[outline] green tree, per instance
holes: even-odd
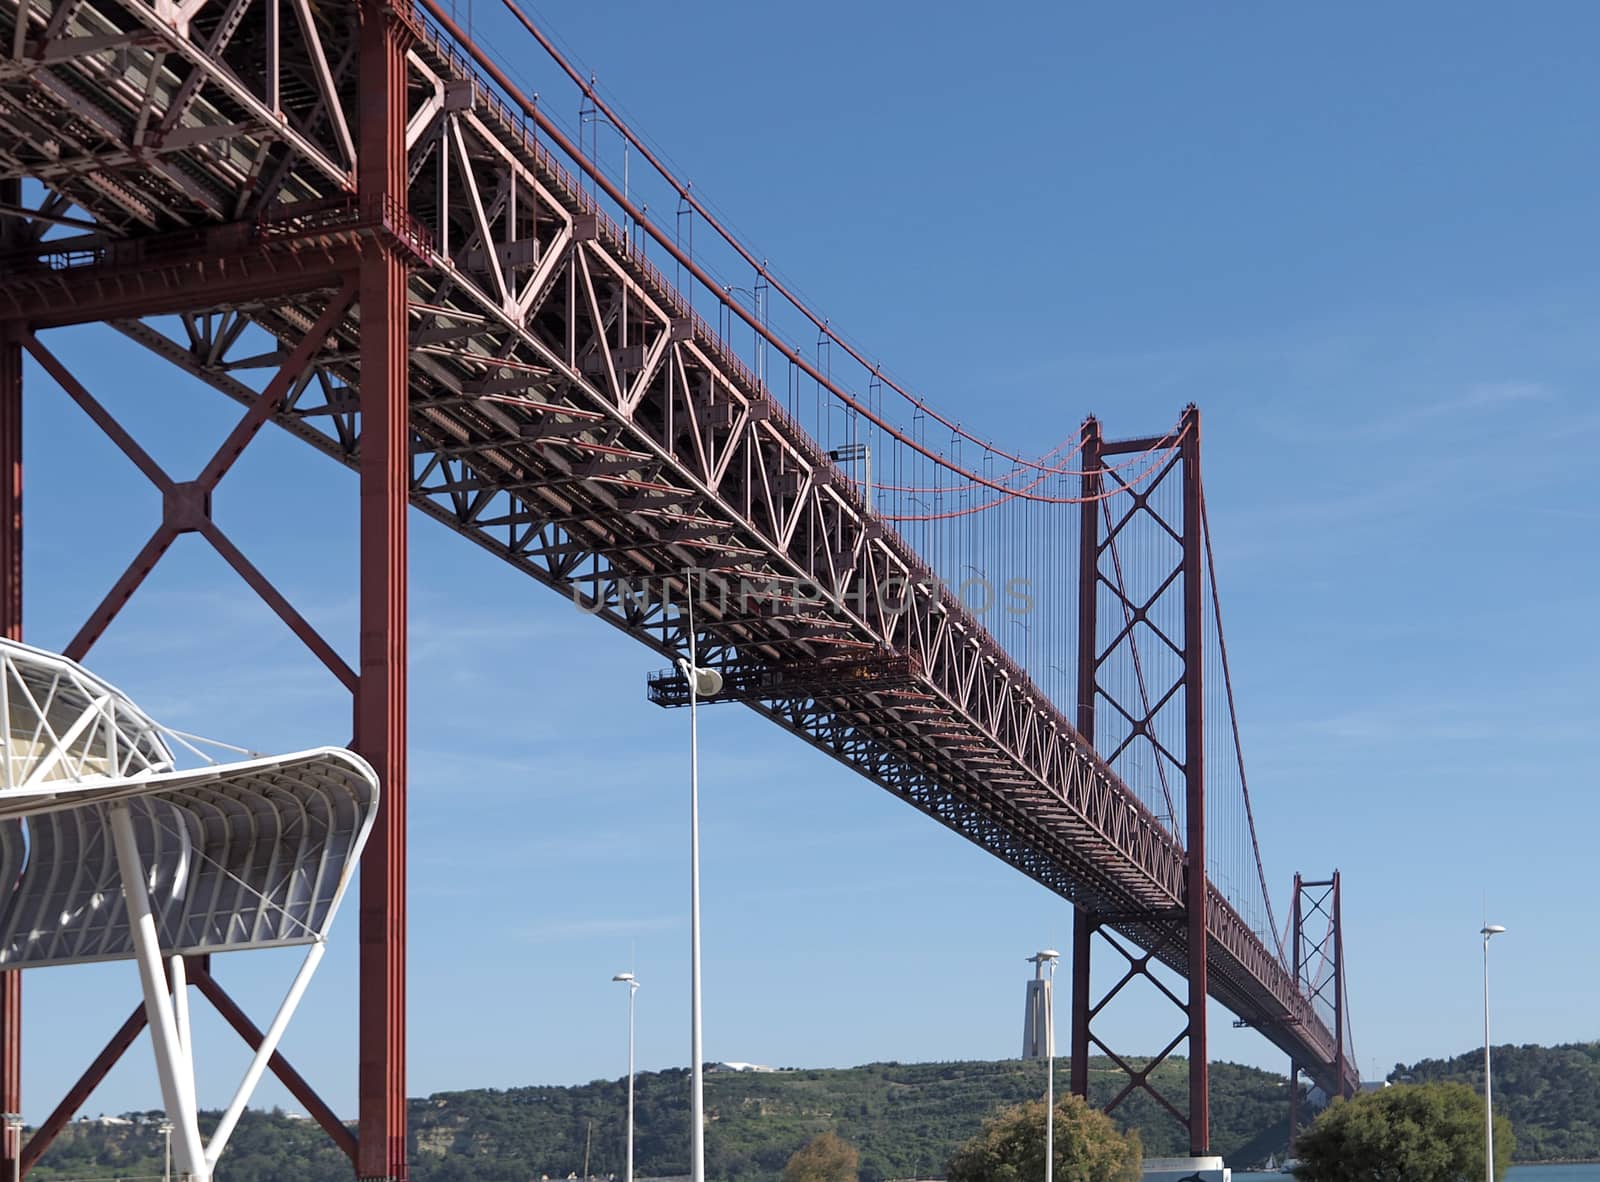
[[[1463,1083],[1434,1083],[1396,1086],[1334,1102],[1296,1142],[1295,1150],[1300,1162],[1293,1173],[1302,1182],[1473,1182],[1484,1177],[1484,1105],[1481,1097]],[[1503,1116],[1495,1117],[1495,1179],[1501,1178],[1510,1164],[1515,1142],[1510,1122]]]
[[[808,1141],[790,1156],[783,1170],[783,1182],[857,1182],[859,1160],[857,1150],[832,1132],[823,1132]]]
[[[1142,1149],[1137,1130],[1120,1133],[1111,1119],[1076,1096],[1067,1096],[1058,1103],[1054,1115],[1054,1176],[1057,1182],[1137,1182],[1141,1175]],[[957,1149],[947,1168],[948,1182],[1042,1182],[1044,1171],[1045,1104],[1035,1100],[1002,1111],[985,1122],[981,1131]]]

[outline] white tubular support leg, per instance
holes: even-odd
[[[124,802],[109,806],[109,816],[151,1032],[164,1104],[177,1136],[175,1147],[180,1171],[197,1182],[209,1182],[209,1173],[197,1124],[197,1115],[191,1099],[194,1093],[190,1061],[180,1042],[173,1003],[166,986],[161,949],[129,808]]]
[[[182,956],[172,956],[168,961],[178,1039],[183,1055],[184,1071],[180,1073],[179,1080],[185,1086],[187,1103],[190,1110],[198,1112],[194,1066],[195,1060],[191,1029],[186,967]]]
[[[247,1104],[290,1022],[326,950],[326,943],[319,940],[311,946],[287,993],[248,1068],[230,1105],[213,1134],[205,1153],[205,1162],[208,1174],[214,1168]]]

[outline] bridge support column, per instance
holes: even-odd
[[[1299,1127],[1299,1065],[1291,1058],[1289,1074],[1290,1093],[1289,1100],[1289,1117],[1287,1147],[1287,1154],[1292,1158]]]
[[[1191,1154],[1198,1157],[1209,1154],[1209,1078],[1207,1032],[1208,982],[1208,919],[1209,899],[1206,851],[1204,696],[1203,676],[1204,650],[1202,561],[1203,531],[1200,498],[1200,422],[1198,409],[1192,405],[1184,413],[1181,451],[1184,686],[1185,725],[1184,774],[1186,789],[1186,907],[1188,963],[1189,1079],[1189,1125]]]
[[[1301,988],[1304,977],[1302,952],[1303,946],[1303,921],[1302,906],[1303,878],[1300,872],[1295,873],[1292,906],[1291,959],[1296,989]],[[1288,1138],[1288,1154],[1292,1157],[1298,1133],[1300,1113],[1299,1082],[1299,1065],[1291,1056],[1289,1077],[1290,1085],[1290,1104]]]
[[[1097,604],[1100,578],[1098,573],[1100,505],[1097,499],[1103,489],[1101,426],[1092,415],[1081,426],[1082,469],[1080,519],[1077,724],[1078,731],[1092,748],[1095,740],[1095,709],[1099,661]],[[1095,921],[1089,911],[1081,905],[1074,909],[1071,1015],[1070,1086],[1072,1093],[1087,1101],[1091,1006],[1091,959]]]
[[[22,349],[13,325],[0,323],[0,635],[19,641],[22,637],[23,554],[22,480]],[[0,1112],[21,1112],[21,1042],[22,1036],[21,971],[0,972]],[[0,1156],[0,1176],[12,1177],[21,1151],[21,1130],[4,1133],[4,1152]],[[12,183],[0,187],[0,197],[19,186]]]
[[[1091,1007],[1090,971],[1094,926],[1092,917],[1084,907],[1074,908],[1070,1051],[1070,1091],[1081,1099],[1088,1100],[1088,1066],[1090,1037],[1089,1022]]]
[[[1336,1070],[1342,1092],[1348,1097],[1355,1092],[1347,1090],[1347,1070],[1352,1067],[1356,1068],[1356,1078],[1359,1085],[1359,1065],[1346,1063],[1345,1013],[1341,906],[1340,873],[1336,869],[1332,876],[1332,919],[1334,950]]]
[[[402,1182],[407,1174],[405,1059],[406,981],[406,815],[407,517],[411,468],[408,423],[407,264],[395,244],[384,240],[362,258],[358,287],[360,326],[360,592],[359,682],[355,702],[355,749],[373,765],[381,782],[380,812],[361,866],[360,920],[359,1119],[356,1171],[360,1178]],[[406,210],[404,57],[410,33],[382,0],[367,0],[361,7],[358,196],[368,218]]]

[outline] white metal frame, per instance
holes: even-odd
[[[132,958],[138,966],[164,1104],[174,1131],[173,1151],[181,1177],[207,1182],[326,951],[326,936],[377,813],[378,783],[372,768],[348,750],[329,748],[179,769],[169,738],[205,757],[186,737],[160,727],[118,691],[63,656],[0,639],[0,967],[10,969]],[[212,1138],[199,1134],[185,955],[305,945],[306,955]]]

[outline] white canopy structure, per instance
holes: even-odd
[[[332,747],[181,770],[168,738],[198,753],[185,737],[159,726],[116,689],[59,655],[0,638],[0,971],[120,959],[137,960],[180,1174],[206,1182],[324,952],[326,936],[378,810],[378,782],[372,767],[348,750]],[[308,954],[219,1127],[205,1144],[198,1129],[183,955],[305,945]]]

